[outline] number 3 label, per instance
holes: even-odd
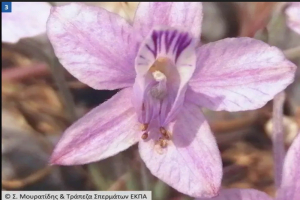
[[[9,13],[7,12],[12,12],[12,2],[1,2],[2,6],[2,12],[4,12]]]

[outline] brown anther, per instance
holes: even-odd
[[[167,141],[165,139],[161,138],[160,138],[158,142],[161,147],[164,148],[167,146]]]
[[[148,138],[148,133],[146,132],[142,134],[141,138],[144,140]]]
[[[165,139],[169,140],[170,138],[170,134],[164,127],[160,127],[160,131],[162,135],[163,135]]]
[[[146,123],[141,125],[141,129],[142,131],[146,131],[148,129],[148,125],[150,124]]]
[[[164,127],[160,127],[160,131],[163,136],[165,136],[167,133],[166,129]]]
[[[165,139],[170,140],[170,135],[167,133],[164,135]]]

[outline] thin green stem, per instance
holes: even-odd
[[[101,173],[98,166],[96,165],[98,164],[89,164],[88,167],[89,175],[90,173],[93,182],[97,188],[97,190],[106,190],[108,186],[107,181],[106,183],[105,179]]]
[[[141,159],[141,175],[142,185],[144,190],[150,190],[150,187],[149,182],[150,184],[149,176],[147,172],[147,169],[143,161]]]
[[[67,82],[64,75],[64,72],[63,68],[56,57],[54,57],[50,63],[50,70],[52,74],[52,76],[57,86],[61,96],[66,109],[67,116],[70,122],[75,122],[73,121],[77,120],[77,116],[75,110],[75,103],[72,96],[71,92],[67,84]]]
[[[292,60],[300,57],[300,46],[297,47],[285,50],[284,53],[287,59]]]

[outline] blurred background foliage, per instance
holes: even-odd
[[[140,160],[136,145],[115,156],[90,165],[66,167],[58,166],[49,166],[48,161],[51,151],[63,132],[72,122],[112,96],[117,91],[97,91],[78,81],[63,68],[55,58],[51,46],[45,34],[38,37],[23,39],[16,44],[2,43],[2,190],[152,190],[153,200],[186,200],[191,198],[177,192],[152,175]],[[213,131],[216,137],[222,154],[224,170],[223,187],[250,188],[256,188],[274,196],[272,145],[270,138],[272,127],[271,119],[272,115],[272,100],[267,105],[260,109],[252,111],[230,113],[226,112],[215,112],[204,110]],[[280,3],[272,2],[229,2],[223,3],[203,2],[204,15],[202,33],[202,43],[210,42],[229,37],[255,37],[285,50],[300,46],[300,36],[287,28],[284,14],[274,12]],[[298,68],[295,82],[286,89],[286,100],[284,106],[284,124],[287,149],[300,127],[300,72]],[[103,7],[131,21],[138,3],[134,2],[85,2],[86,4]],[[300,56],[292,56],[291,60],[300,67]],[[51,2],[51,5],[62,5],[68,2]]]

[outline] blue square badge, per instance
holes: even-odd
[[[1,2],[2,6],[2,12],[12,12],[12,8],[11,5],[12,7],[12,2]]]

